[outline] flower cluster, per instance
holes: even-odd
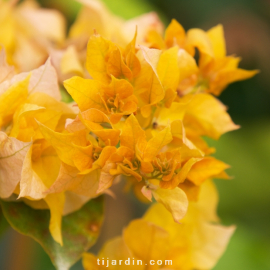
[[[216,98],[230,83],[252,77],[258,72],[238,68],[239,58],[227,55],[222,25],[218,25],[206,32],[199,29],[192,29],[186,32],[178,22],[173,20],[165,31],[156,15],[151,13],[125,23],[107,11],[99,1],[81,1],[86,5],[70,30],[69,38],[65,40],[63,32],[64,26],[60,15],[56,12],[44,10],[29,2],[17,7],[14,1],[6,2],[0,1],[0,29],[0,43],[5,44],[0,52],[0,198],[11,201],[19,199],[34,209],[50,209],[50,232],[55,241],[63,245],[61,227],[62,217],[79,209],[88,201],[104,193],[111,193],[110,188],[120,175],[141,201],[154,199],[161,204],[153,205],[143,219],[132,222],[124,232],[123,236],[107,244],[99,256],[133,256],[147,262],[150,258],[174,259],[174,269],[211,269],[224,250],[233,229],[211,224],[218,221],[215,211],[217,194],[210,180],[214,178],[229,179],[225,171],[230,166],[210,155],[216,151],[206,143],[205,136],[217,140],[222,134],[239,128],[232,121],[223,104]],[[58,82],[63,85],[74,101],[70,104],[62,103]],[[93,255],[85,255],[84,261],[86,269],[97,269]],[[38,66],[50,54],[44,66]],[[115,255],[116,248],[123,252]],[[50,21],[53,27],[45,22]]]
[[[213,177],[228,178],[224,170],[229,166],[209,155],[215,150],[208,147],[202,136],[218,139],[223,133],[239,128],[232,121],[225,108],[211,93],[217,93],[217,89],[221,89],[233,79],[242,79],[253,76],[257,71],[244,71],[231,64],[239,61],[235,57],[225,57],[225,50],[218,52],[220,45],[225,48],[221,25],[217,26],[206,33],[201,30],[192,29],[186,36],[181,27],[176,21],[172,21],[165,32],[164,46],[159,49],[136,44],[136,33],[130,43],[123,47],[94,33],[88,41],[86,67],[92,79],[75,76],[65,81],[64,86],[78,105],[80,111],[75,120],[68,123],[65,128],[74,136],[80,132],[88,133],[88,142],[92,147],[92,158],[83,160],[87,166],[81,167],[81,158],[78,154],[69,164],[66,157],[61,160],[69,165],[77,168],[83,176],[99,170],[96,188],[96,193],[104,192],[112,185],[116,176],[121,175],[132,177],[134,190],[138,191],[138,186],[145,197],[151,200],[152,196],[170,211],[177,222],[185,215],[189,200],[196,200],[200,186],[206,180]],[[62,157],[67,150],[56,141],[54,146],[59,152]],[[195,47],[200,51],[199,67],[194,58]],[[56,135],[47,129],[45,137],[51,141]],[[151,38],[151,33],[145,39]],[[182,43],[176,42],[182,39]]]

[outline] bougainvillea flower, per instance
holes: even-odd
[[[135,117],[132,114],[125,122],[122,129],[120,140],[120,147],[115,154],[111,156],[109,174],[114,176],[123,174],[122,175],[132,176],[139,181],[144,180],[146,186],[142,190],[143,193],[150,201],[153,193],[156,200],[162,202],[169,211],[171,211],[177,221],[181,219],[184,215],[187,207],[187,199],[185,193],[177,187],[179,183],[184,181],[191,166],[182,168],[181,167],[180,151],[178,150],[166,152],[160,152],[162,148],[168,144],[172,139],[169,126],[165,128],[148,141],[146,140],[146,136]],[[154,185],[156,181],[160,181],[159,185],[163,187],[163,181],[170,183],[166,188],[170,188],[173,190],[163,190]],[[100,181],[103,189],[111,185],[112,179],[109,182],[103,181],[102,176]]]
[[[137,110],[137,98],[133,94],[133,87],[128,81],[121,79],[120,80],[113,77],[109,85],[105,85],[97,81],[89,79],[85,79],[78,77],[74,77],[64,82],[65,86],[69,93],[73,96],[79,107],[82,111],[92,108],[98,109],[108,115],[113,123],[117,123],[123,115],[129,115]],[[78,91],[78,87],[80,90]]]
[[[224,37],[224,33],[222,25],[218,25],[205,32],[200,29],[192,29],[188,31],[188,43],[193,46],[198,47],[200,54],[199,66],[200,72],[197,83],[196,87],[200,87],[207,92],[213,93],[214,95],[218,95],[231,83],[236,81],[248,79],[252,77],[259,72],[257,70],[249,71],[238,68],[238,65],[240,61],[239,57],[230,56],[226,56],[226,46]],[[202,46],[196,44],[198,44],[205,44]]]
[[[217,200],[217,193],[213,184],[209,181],[203,185],[198,201],[190,203],[187,214],[180,224],[175,223],[166,210],[159,204],[152,205],[143,218],[132,221],[124,231],[122,236],[118,237],[107,242],[97,256],[87,253],[83,257],[83,265],[86,270],[95,269],[106,269],[107,263],[107,258],[109,258],[108,264],[111,269],[125,269],[125,261],[130,261],[130,267],[144,268],[146,264],[150,265],[151,269],[172,269],[176,270],[207,269],[212,269],[224,251],[232,234],[235,230],[235,226],[225,227],[218,224],[218,218],[216,214]],[[122,265],[119,264],[119,260],[122,260]],[[103,259],[104,265],[101,264]],[[139,261],[136,260],[141,260],[141,266]]]
[[[186,33],[184,29],[174,18],[165,31],[164,38],[154,30],[149,31],[147,39],[150,45],[150,47],[162,50],[166,50],[175,46],[179,48],[179,56],[184,60],[181,65],[183,70],[178,88],[178,94],[183,95],[192,92],[200,91],[201,92],[209,92],[218,95],[231,83],[237,81],[244,80],[252,77],[259,72],[257,70],[249,71],[238,68],[240,58],[232,56],[226,56],[226,48],[223,29],[222,25],[219,25],[206,32],[200,29],[191,29]],[[198,67],[196,67],[196,63],[193,58],[196,47],[198,49],[200,54]],[[184,71],[189,69],[188,74]],[[192,57],[187,56],[188,52]]]

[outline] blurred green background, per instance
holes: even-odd
[[[270,1],[264,0],[166,0],[104,0],[110,9],[116,14],[128,19],[149,11],[157,11],[166,25],[174,17],[187,29],[197,27],[206,30],[217,24],[222,23],[224,27],[228,54],[235,54],[243,58],[240,67],[247,69],[260,69],[261,73],[251,80],[235,83],[229,87],[220,97],[223,103],[227,105],[234,121],[243,127],[239,130],[225,135],[218,141],[209,141],[217,150],[216,157],[224,161],[233,167],[227,172],[235,178],[230,181],[216,181],[220,195],[219,214],[224,224],[237,224],[237,230],[232,239],[226,252],[214,269],[219,270],[231,269],[240,270],[270,270],[270,264],[270,52]],[[47,270],[54,269],[49,259],[38,244],[26,237],[19,235],[10,229],[2,238],[0,245],[0,269],[9,270]],[[127,225],[130,219],[140,217],[148,206],[140,204],[130,195],[121,193],[122,186],[114,187],[118,199],[107,198],[106,207],[106,218],[101,238],[92,250],[97,252],[105,239],[121,234],[123,227]],[[68,19],[69,25],[73,22],[81,5],[72,0],[40,0],[41,6],[55,8],[62,11]],[[78,270],[83,269],[79,261],[71,270]]]

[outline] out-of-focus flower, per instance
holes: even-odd
[[[84,39],[86,43],[89,38],[93,33],[93,28],[104,37],[114,41],[118,43],[122,46],[127,44],[132,38],[136,27],[141,30],[138,33],[138,39],[140,43],[144,42],[146,35],[148,31],[153,30],[157,31],[158,33],[162,33],[163,29],[163,25],[159,18],[157,14],[153,12],[145,14],[135,18],[126,21],[119,17],[111,13],[105,5],[101,1],[97,0],[76,0],[83,5],[83,7],[78,16],[75,22],[72,26],[69,33],[69,37],[72,39]]]
[[[48,49],[53,46],[56,47],[62,44],[65,39],[65,20],[61,14],[61,13],[55,10],[40,8],[34,0],[27,0],[17,5],[18,0],[12,0],[8,1],[0,0],[0,43],[6,49],[8,62],[16,67],[20,71],[28,71],[38,67],[45,62],[48,56]]]
[[[215,187],[212,182],[207,181],[203,186],[197,202],[190,203],[188,211],[185,217],[181,220],[181,224],[175,223],[166,210],[159,204],[152,205],[143,218],[132,221],[124,231],[122,236],[111,240],[107,242],[97,256],[86,252],[83,257],[84,270],[101,269],[106,269],[107,265],[111,269],[126,269],[126,267],[133,269],[145,269],[146,264],[149,269],[172,269],[176,270],[209,269],[213,268],[224,251],[232,234],[235,230],[235,226],[225,227],[218,224],[219,220],[216,214],[216,210],[218,197]],[[126,266],[126,262],[131,264]]]

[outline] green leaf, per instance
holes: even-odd
[[[103,220],[103,197],[99,197],[99,198],[91,200],[79,210],[75,212],[63,217],[62,226],[63,241],[64,245],[62,247],[53,240],[49,231],[49,224],[50,214],[49,210],[35,210],[28,206],[22,202],[12,202],[0,201],[3,213],[8,222],[14,229],[20,233],[31,237],[38,242],[39,242],[45,251],[50,257],[57,270],[67,270],[78,260],[79,260],[83,252],[87,251],[97,240]]]
[[[0,208],[0,238],[4,232],[8,229],[9,225],[9,224],[6,220],[3,214],[1,207]]]
[[[73,102],[73,100],[70,94],[62,87],[60,87],[61,99],[62,102],[68,103]]]

